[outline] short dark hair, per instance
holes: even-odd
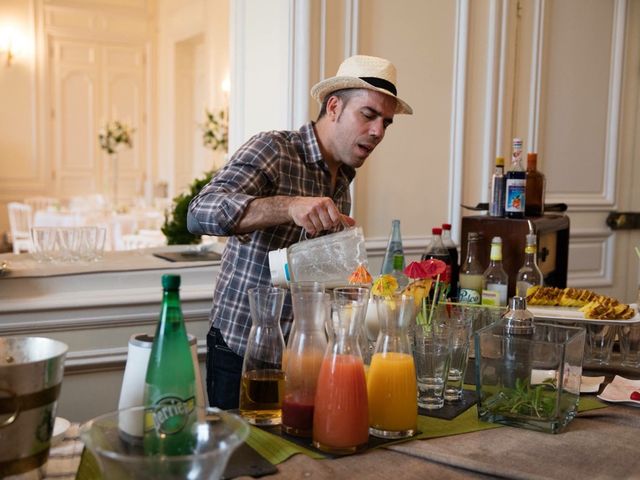
[[[320,120],[326,113],[327,104],[329,99],[333,96],[338,97],[342,102],[345,107],[349,100],[356,94],[359,89],[353,88],[348,89],[343,89],[337,90],[328,94],[324,99],[322,103],[321,108],[317,120]]]

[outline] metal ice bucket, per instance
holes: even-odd
[[[0,337],[0,478],[25,473],[40,467],[47,460],[55,417],[55,411],[63,377],[64,360],[68,347],[62,342],[46,338],[34,337]]]

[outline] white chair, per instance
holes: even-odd
[[[55,207],[59,205],[58,199],[52,197],[40,196],[26,197],[23,202],[31,207],[33,213],[39,210],[47,210],[51,207]]]
[[[11,239],[13,246],[13,253],[18,254],[24,251],[33,252],[33,244],[31,236],[32,218],[32,207],[26,204],[17,202],[10,202],[8,205],[8,211]]]

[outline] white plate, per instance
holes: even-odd
[[[636,315],[630,319],[615,319],[611,320],[597,319],[588,319],[584,318],[584,313],[579,308],[575,307],[544,306],[528,305],[527,308],[537,319],[544,320],[566,321],[573,322],[618,324],[631,324],[640,322],[640,313],[638,313],[638,308],[636,304],[629,305],[636,310]]]
[[[65,434],[71,425],[69,421],[61,417],[56,417],[55,421],[52,435],[50,443],[50,446],[53,447],[60,443],[64,438]]]
[[[640,392],[640,380],[632,380],[616,375],[612,382],[607,385],[603,391],[598,397],[600,399],[608,402],[623,403],[636,406],[640,406],[640,401],[631,400],[630,396],[632,392],[636,391]]]
[[[600,385],[605,381],[605,376],[592,377],[582,376],[581,379],[580,393],[595,393],[599,391]]]

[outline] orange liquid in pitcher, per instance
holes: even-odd
[[[368,408],[366,382],[363,363],[361,358],[351,355],[338,355],[323,359],[316,391],[313,430],[314,446],[322,450],[338,453],[348,453],[353,452],[365,446],[368,441]]]
[[[415,367],[412,355],[403,353],[390,352],[374,354],[369,370],[367,383],[369,407],[369,425],[374,428],[387,431],[398,431],[415,430],[417,426],[417,389]]]

